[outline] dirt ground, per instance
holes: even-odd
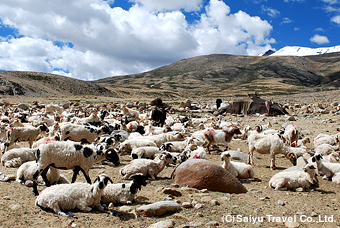
[[[339,185],[319,178],[319,188],[306,192],[284,191],[276,191],[268,187],[268,183],[271,177],[276,173],[292,165],[286,158],[277,156],[276,163],[277,169],[273,171],[269,168],[270,162],[269,156],[255,153],[255,181],[243,183],[249,192],[245,194],[232,194],[217,192],[189,192],[181,189],[182,186],[174,186],[170,176],[174,168],[167,168],[160,173],[158,180],[150,181],[138,194],[137,202],[132,205],[117,207],[113,210],[120,213],[118,217],[94,211],[87,213],[77,211],[71,212],[77,215],[77,219],[54,214],[49,211],[44,211],[35,206],[35,197],[31,189],[15,181],[5,182],[0,182],[0,227],[130,227],[148,227],[156,222],[173,219],[176,227],[286,227],[284,219],[295,219],[298,227],[340,227],[340,208]],[[166,187],[174,188],[182,192],[182,196],[174,198],[180,202],[190,202],[195,201],[204,205],[202,209],[184,208],[179,212],[159,217],[138,217],[134,211],[139,206],[164,200],[166,196],[161,189]],[[306,118],[299,114],[296,121],[292,122],[301,130],[309,130],[311,142],[318,133],[337,134],[336,129],[339,125],[339,116],[327,114]],[[225,115],[222,120],[231,121],[239,120],[244,124],[248,124],[253,127],[260,124],[265,124],[270,121],[273,128],[278,129],[287,121],[285,117],[240,117]],[[91,169],[90,176],[92,180],[101,172],[108,174],[116,183],[123,182],[119,173],[120,168],[130,161],[129,156],[121,156],[121,163],[119,167],[110,167]],[[231,149],[240,148],[242,152],[248,153],[248,143],[244,140],[234,140],[229,144]],[[215,152],[207,157],[216,164],[221,164],[220,153]],[[17,168],[6,168],[0,165],[0,172],[15,175]],[[206,203],[207,196],[218,201],[219,205],[211,205],[209,199]],[[61,171],[71,180],[72,171]],[[77,180],[85,182],[85,178],[80,174]],[[255,222],[248,220],[256,218],[261,221]],[[308,147],[313,149],[313,143],[308,143]],[[284,202],[283,206],[278,203],[279,199]],[[39,192],[45,187],[40,186]]]

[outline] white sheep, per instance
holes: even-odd
[[[290,145],[294,142],[298,142],[299,135],[299,131],[296,125],[287,125],[282,136],[283,141],[289,145]]]
[[[340,172],[340,163],[332,163],[325,160],[324,161],[323,157],[319,154],[312,156],[312,162],[316,164],[317,172],[317,173],[319,176],[323,176],[322,179],[328,179],[332,178],[335,173]]]
[[[154,142],[159,148],[164,143],[174,141],[183,141],[185,139],[182,133],[176,132],[170,132],[168,133],[164,133],[157,135],[146,136],[145,138]]]
[[[125,103],[122,107],[122,113],[126,116],[132,117],[133,118],[137,118],[138,120],[139,116],[139,112],[137,111],[126,107],[126,105]]]
[[[275,188],[275,190],[295,189],[300,187],[304,189],[309,189],[313,184],[317,184],[315,180],[315,167],[311,164],[307,164],[305,167],[301,168],[295,168],[294,166],[294,169],[290,171],[284,171],[277,173],[273,175],[269,182],[269,187]]]
[[[12,128],[11,126],[7,132],[7,140],[5,146],[4,152],[6,152],[7,148],[16,142],[24,141],[28,141],[29,143],[29,147],[32,148],[33,142],[37,139],[38,135],[44,132],[48,133],[49,131],[48,127],[44,124],[42,124],[37,127],[16,127]]]
[[[76,124],[67,124],[60,126],[60,141],[63,141],[68,139],[77,142],[88,143],[92,143],[100,136],[105,133],[108,133],[110,130],[108,126],[106,125],[99,127],[92,126],[88,126]]]
[[[293,147],[299,147],[307,149],[307,148],[306,144],[309,143],[310,143],[310,138],[308,137],[304,137],[304,138],[296,142],[294,142],[290,145]]]
[[[332,182],[337,183],[335,184],[340,184],[340,172],[336,173],[335,173],[332,178]]]
[[[128,164],[121,169],[120,171],[121,175],[123,175],[122,179],[129,179],[131,175],[138,173],[139,173],[144,176],[150,177],[151,179],[155,179],[160,172],[165,168],[166,164],[170,164],[176,162],[176,158],[175,158],[169,153],[165,152],[161,154],[157,160],[141,159],[137,159],[133,160]]]
[[[240,151],[236,150],[228,150],[229,154],[231,155],[231,159],[234,160],[247,161],[248,157],[248,155]]]
[[[315,152],[315,154],[319,154],[323,156],[326,155],[328,155],[334,152],[339,150],[339,145],[335,146],[333,146],[329,144],[321,144],[317,146],[316,146],[314,150]]]
[[[22,184],[26,184],[33,180],[33,176],[34,174],[37,170],[37,163],[34,161],[29,161],[24,163],[18,168],[17,172],[16,181]],[[53,167],[50,167],[46,175],[47,178],[50,184],[65,183],[70,183],[65,176],[62,176],[62,178],[59,170]],[[40,175],[37,181],[41,185],[45,184],[41,176]],[[60,182],[58,181],[61,180]]]
[[[120,144],[119,151],[121,154],[121,155],[132,152],[133,149],[140,147],[149,147],[147,146],[157,147],[157,144],[154,142],[145,138],[138,138],[134,139],[126,140]]]
[[[35,150],[30,148],[14,148],[9,150],[1,156],[1,164],[6,167],[18,167],[22,164],[29,161],[33,161],[36,160],[35,154]]]
[[[104,212],[104,208],[101,206],[100,202],[102,194],[109,181],[113,181],[106,175],[101,173],[96,179],[92,185],[88,183],[79,183],[67,184],[55,185],[47,188],[43,190],[39,196],[37,197],[35,202],[38,207],[45,209],[52,209],[56,214],[71,217],[76,217],[75,215],[64,212],[61,210],[71,210],[78,209],[85,212],[88,212],[94,209]]]
[[[221,160],[225,162],[222,165],[222,167],[228,171],[234,176],[238,178],[243,179],[254,178],[254,171],[251,165],[246,164],[241,162],[237,162],[231,161],[231,156],[229,152],[227,151],[226,151],[221,154]]]
[[[100,121],[100,119],[97,114],[97,112],[92,112],[90,115],[90,116],[83,118],[81,118],[75,121],[75,123],[84,124],[89,123],[96,122]]]
[[[45,106],[45,113],[52,114],[55,112],[61,113],[63,112],[63,108],[61,106],[52,104],[49,104]]]
[[[338,144],[339,140],[339,136],[338,134],[334,135],[320,134],[318,135],[314,138],[314,146],[316,147],[322,144],[328,144],[334,146],[337,144]]]
[[[228,148],[228,143],[231,141],[234,134],[241,134],[241,131],[236,127],[229,127],[229,128],[222,130],[209,130],[204,133],[205,141],[205,143],[201,146],[205,147],[206,146],[209,153],[210,155],[210,145],[215,144],[222,144],[227,147],[224,149],[227,150]]]
[[[296,157],[294,153],[289,153],[291,152],[290,147],[289,147],[283,143],[277,135],[265,135],[261,134],[257,133],[259,134],[253,134],[248,137],[248,144],[249,148],[248,159],[248,164],[254,164],[253,161],[253,152],[255,151],[261,154],[270,154],[271,158],[271,163],[270,167],[272,170],[275,169],[275,155],[278,154],[284,154],[292,163],[294,166],[296,163]]]
[[[139,147],[132,150],[131,154],[131,158],[134,159],[145,158],[150,159],[154,159],[157,154],[160,153],[160,149],[158,147],[152,146],[149,146],[145,147]]]
[[[123,183],[108,184],[104,190],[102,195],[101,198],[101,203],[106,204],[108,204],[107,205],[111,203],[116,204],[131,204],[135,202],[137,191],[141,189],[141,186],[146,186],[146,177],[136,174],[134,174],[130,176],[131,182],[127,184]]]
[[[49,167],[52,166],[56,168],[73,169],[72,183],[75,181],[79,171],[82,171],[88,183],[92,183],[89,177],[89,169],[96,163],[106,159],[110,162],[117,166],[119,163],[119,158],[117,154],[113,148],[106,149],[102,144],[94,145],[92,144],[84,146],[71,141],[53,141],[40,145],[37,149],[36,154],[38,166],[38,171],[34,174],[33,179],[34,184],[32,189],[37,196],[38,194],[36,181],[40,173],[47,186],[51,185],[46,178],[46,173]]]
[[[189,149],[191,150],[186,149],[186,151],[188,159],[204,159],[208,160],[208,158],[207,153],[205,148],[200,146],[194,146],[192,149],[194,150]]]

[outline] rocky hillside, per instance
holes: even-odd
[[[61,96],[80,96],[85,95],[113,97],[118,97],[115,93],[95,83],[91,82],[84,81],[62,76],[50,74],[33,72],[5,71],[0,71],[0,95],[8,95],[27,96],[38,97]]]
[[[61,76],[31,72],[18,72],[0,71],[0,94],[7,95],[40,96],[80,96],[84,95],[129,98],[153,98],[157,97],[166,98],[211,97],[244,96],[255,91],[262,95],[272,95],[291,94],[303,92],[312,92],[331,89],[337,89],[340,85],[340,53],[301,57],[293,56],[241,56],[217,54],[184,59],[175,63],[147,72],[133,75],[110,77],[95,81],[88,82]]]
[[[330,54],[319,56],[298,57],[292,56],[244,56],[222,55],[215,55],[201,56],[183,60],[148,72],[134,75],[107,78],[96,81],[98,83],[109,88],[116,88],[117,92],[127,96],[133,94],[143,96],[161,95],[171,97],[210,96],[214,97],[219,96],[225,96],[229,94],[242,95],[256,91],[262,94],[284,94],[328,88],[335,88],[339,86],[340,70],[340,54]]]

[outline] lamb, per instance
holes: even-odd
[[[9,150],[1,156],[1,164],[6,167],[8,168],[11,167],[18,167],[24,163],[29,161],[33,161],[36,160],[35,154],[35,150],[34,150],[30,148],[14,148]]]
[[[100,127],[88,126],[81,125],[75,124],[65,124],[67,125],[62,125],[60,128],[60,141],[67,140],[67,139],[78,142],[87,143],[92,143],[101,135],[105,133],[109,133],[110,131],[109,127],[106,125]]]
[[[89,170],[94,164],[98,162],[106,159],[110,162],[117,166],[120,162],[117,154],[113,148],[106,149],[102,144],[94,145],[92,144],[84,146],[71,141],[53,141],[40,145],[37,149],[36,154],[38,166],[37,170],[33,177],[33,192],[38,196],[37,186],[36,182],[39,175],[41,175],[47,186],[51,186],[46,177],[46,173],[49,167],[52,166],[56,168],[73,169],[72,183],[75,181],[79,171],[82,171],[88,183],[92,183],[89,177]]]
[[[24,163],[18,168],[17,172],[16,181],[22,184],[24,184],[28,185],[29,181],[33,181],[33,177],[34,173],[37,171],[37,163],[34,161],[29,161]],[[46,175],[46,176],[48,180],[52,185],[58,183],[70,183],[65,176],[61,175],[59,170],[53,167],[50,167]],[[39,176],[38,180],[37,180],[39,184],[45,184],[42,178]]]
[[[133,160],[128,164],[121,169],[120,171],[121,175],[123,175],[122,179],[129,179],[131,175],[138,173],[141,173],[141,175],[150,177],[151,179],[155,179],[160,172],[165,168],[166,164],[172,163],[176,162],[176,158],[175,158],[169,153],[165,152],[161,154],[157,160],[141,159],[137,159]]]
[[[209,148],[211,144],[221,144],[226,145],[226,151],[228,148],[228,143],[231,141],[234,134],[241,134],[241,131],[236,127],[231,127],[224,130],[209,130],[204,133],[205,141],[206,142],[202,145],[205,147],[206,146],[209,153],[210,155],[210,148]]]
[[[340,172],[340,163],[332,163],[324,160],[322,156],[319,154],[312,156],[312,162],[316,164],[317,172],[318,175],[323,176],[322,179],[328,179],[332,178],[335,173]]]
[[[269,182],[269,187],[275,188],[275,190],[294,189],[295,189],[300,187],[304,189],[308,189],[314,184],[318,184],[316,183],[315,174],[315,169],[314,165],[310,164],[308,164],[300,170],[301,169],[295,169],[291,171],[284,171],[277,173],[273,175]]]
[[[246,164],[241,162],[237,162],[231,161],[231,156],[229,152],[227,151],[226,151],[221,154],[221,160],[225,162],[222,165],[223,168],[227,170],[233,175],[238,178],[243,179],[254,178],[254,171],[251,165]]]
[[[100,174],[96,179],[92,185],[88,183],[75,183],[71,184],[55,185],[48,188],[44,189],[41,193],[37,198],[35,202],[38,207],[45,209],[52,209],[56,214],[71,217],[77,218],[76,215],[64,212],[61,210],[71,210],[78,209],[85,212],[88,212],[94,209],[104,212],[104,208],[101,206],[100,201],[104,190],[108,183],[108,181],[113,182],[106,174]]]
[[[7,143],[6,141],[4,152],[6,152],[9,146],[10,146],[16,142],[24,141],[28,141],[29,143],[29,147],[32,148],[32,146],[33,142],[37,139],[38,135],[44,132],[48,133],[49,131],[48,127],[44,124],[42,124],[37,127],[20,127],[10,128],[7,132]]]
[[[76,123],[83,124],[89,123],[96,122],[100,121],[100,119],[97,114],[96,112],[92,112],[89,117],[82,118],[77,120]]]
[[[132,152],[133,149],[140,147],[146,147],[150,146],[153,147],[157,147],[156,143],[150,140],[148,140],[144,138],[142,139],[138,138],[136,139],[126,140],[120,144],[119,151],[121,154],[121,155]]]
[[[108,184],[104,190],[102,195],[101,198],[101,203],[103,204],[107,204],[107,205],[111,203],[116,204],[131,204],[135,202],[137,191],[141,189],[141,186],[146,186],[146,177],[136,174],[134,174],[130,176],[131,182],[127,184],[121,183],[112,184]]]
[[[299,132],[296,126],[297,125],[287,125],[285,129],[283,134],[282,137],[283,142],[289,144],[287,145],[291,145],[293,142],[297,143],[298,141],[299,136]]]
[[[270,154],[271,158],[271,163],[270,167],[272,170],[275,169],[275,155],[278,154],[284,154],[292,163],[294,166],[296,163],[296,157],[294,153],[289,153],[291,152],[290,147],[289,147],[283,143],[277,135],[276,135],[253,134],[249,136],[248,141],[249,148],[248,159],[248,164],[254,164],[253,161],[253,152],[255,151],[261,154]]]
[[[158,147],[152,146],[148,146],[144,147],[139,147],[132,150],[131,154],[131,158],[134,159],[145,158],[150,159],[154,159],[157,154],[160,153],[160,149]]]

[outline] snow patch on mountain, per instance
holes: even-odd
[[[287,46],[281,49],[270,55],[271,56],[300,56],[319,55],[329,53],[340,52],[340,45],[338,45],[338,46],[322,48],[313,48],[294,46]]]

